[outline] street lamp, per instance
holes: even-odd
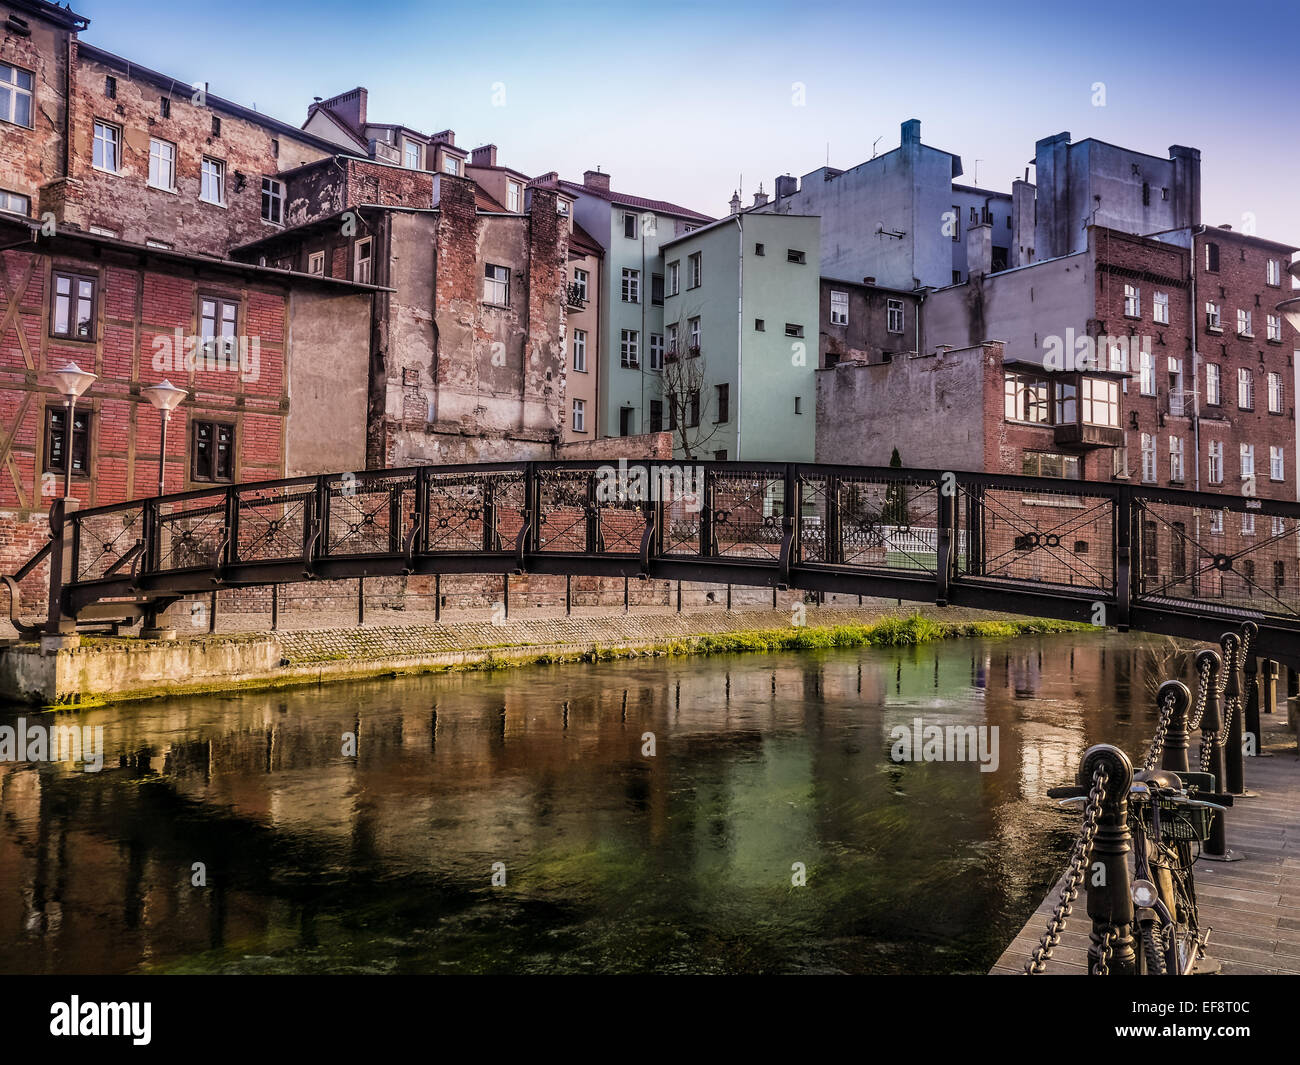
[[[66,398],[65,452],[64,499],[70,498],[72,468],[73,464],[74,414],[76,400],[85,393],[97,378],[95,374],[81,369],[75,362],[70,362],[62,370],[50,373],[59,392]]]
[[[158,494],[165,495],[165,460],[168,423],[172,412],[189,393],[185,390],[177,387],[165,378],[161,383],[141,390],[151,403],[161,414],[161,437]]]

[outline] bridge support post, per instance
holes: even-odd
[[[79,500],[60,497],[52,502],[49,515],[49,522],[53,543],[49,558],[49,589],[47,618],[44,631],[47,636],[70,636],[76,633],[76,617],[65,614],[64,584],[76,580],[74,542],[75,532],[73,523],[67,517],[79,508]]]
[[[1225,690],[1225,714],[1230,714],[1223,751],[1225,764],[1225,791],[1234,795],[1244,795],[1243,738],[1244,734],[1245,700],[1242,690],[1242,647],[1240,639],[1234,634],[1228,634],[1221,642],[1225,652],[1226,683]],[[1252,659],[1247,665],[1250,681],[1253,685],[1254,675]]]
[[[1092,849],[1091,864],[1085,871],[1087,890],[1087,911],[1092,921],[1088,959],[1088,974],[1098,975],[1105,955],[1105,975],[1133,975],[1136,971],[1136,957],[1132,932],[1134,915],[1128,860],[1132,839],[1128,824],[1128,797],[1133,775],[1132,765],[1127,756],[1116,747],[1103,744],[1088,748],[1081,761],[1078,780],[1080,786],[1091,787],[1095,770],[1104,764],[1108,776]]]
[[[1250,756],[1259,756],[1262,738],[1260,717],[1262,686],[1268,682],[1261,679],[1259,669],[1260,661],[1252,655],[1245,660],[1245,676],[1246,686],[1243,727],[1249,749]]]
[[[441,574],[435,574],[434,592],[435,606],[435,622],[441,622],[442,601],[441,588]]]
[[[682,583],[679,579],[676,583],[676,612],[680,614],[682,611]]]
[[[1132,593],[1135,575],[1132,563],[1132,547],[1134,514],[1131,490],[1121,485],[1115,506],[1115,525],[1116,547],[1115,582],[1117,605],[1116,627],[1122,632],[1128,631],[1131,614]]]
[[[1276,712],[1277,683],[1279,669],[1277,661],[1267,659],[1263,661],[1262,693],[1261,708],[1263,713],[1272,714]]]
[[[503,598],[504,618],[508,619],[510,615],[510,576],[508,572],[503,575]]]
[[[210,594],[210,603],[208,619],[208,631],[210,635],[216,633],[218,598],[218,593],[214,589]]]
[[[940,483],[937,505],[936,582],[936,606],[947,606],[952,565],[952,554],[951,549],[955,510],[954,497],[944,490],[944,485]]]
[[[365,624],[365,608],[364,577],[358,577],[357,602],[357,623],[359,627]]]
[[[1201,755],[1199,765],[1213,776],[1216,790],[1226,792],[1226,771],[1224,746],[1218,742],[1223,720],[1220,702],[1227,690],[1233,666],[1231,647],[1239,640],[1235,634],[1226,634],[1222,643],[1224,655],[1208,649],[1196,655],[1195,664],[1199,675],[1208,658],[1211,666],[1208,678],[1204,713],[1201,722]],[[1225,814],[1217,811],[1212,818],[1210,835],[1202,846],[1202,858],[1225,862],[1240,860],[1243,856],[1227,849]],[[1225,682],[1224,694],[1219,692],[1218,679],[1222,674]]]
[[[625,576],[623,580],[623,606],[625,615],[629,613],[629,578]]]
[[[565,605],[566,617],[571,616],[572,610],[572,575],[566,575],[566,593]]]
[[[279,584],[272,584],[272,614],[271,627],[272,631],[278,631],[279,609]]]

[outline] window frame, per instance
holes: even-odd
[[[50,337],[65,341],[92,343],[96,341],[98,312],[100,295],[98,275],[86,273],[81,271],[56,267],[51,270],[49,315],[47,332]],[[82,298],[78,290],[78,282],[88,282],[91,287],[88,321],[89,325],[88,335],[79,335],[74,310]],[[68,328],[62,332],[57,329],[59,299],[58,284],[60,279],[67,279],[70,283],[66,298],[68,302]]]
[[[830,316],[830,324],[834,325],[845,326],[849,325],[849,295],[847,291],[831,289],[830,294],[829,312]]]
[[[190,483],[205,484],[234,484],[236,467],[237,423],[216,418],[193,418],[190,423],[189,476]],[[211,449],[211,476],[201,476],[199,469],[199,430],[206,426],[212,430]],[[219,457],[220,449],[220,432],[223,428],[229,431],[228,456],[229,475],[222,477]]]
[[[91,436],[94,411],[89,406],[74,409],[72,426],[56,430],[52,424],[54,417],[67,417],[67,407],[61,403],[50,403],[45,406],[45,414],[42,438],[43,442],[42,473],[66,475],[68,463],[75,463],[78,453],[78,436],[81,440],[82,469],[72,468],[72,477],[89,478],[92,474]],[[58,466],[52,465],[53,438],[56,433],[63,435],[65,463]],[[84,419],[84,427],[78,432],[77,423],[78,419]]]
[[[587,433],[585,422],[585,398],[574,398],[572,401],[572,431],[576,433]]]
[[[204,154],[201,158],[199,202],[224,208],[227,206],[226,191],[226,183],[227,169],[226,160]],[[220,199],[210,199],[205,194],[209,179],[209,172],[215,175],[214,179],[217,183]]]
[[[640,365],[640,330],[620,329],[620,368],[639,369]]]
[[[902,335],[906,331],[905,312],[905,305],[903,300],[894,298],[886,298],[886,305],[887,318],[886,327],[887,333]]]
[[[511,286],[510,268],[501,264],[489,263],[484,263],[484,282],[482,302],[486,305],[506,309],[510,308]],[[503,295],[503,299],[499,301],[494,296]],[[493,272],[498,270],[500,274]]]
[[[640,304],[640,280],[641,270],[633,268],[623,267],[621,271],[621,279],[620,294],[621,302],[631,304]]]
[[[575,328],[572,337],[572,364],[575,372],[585,373],[589,372],[587,365],[587,330]]]
[[[177,182],[178,147],[175,143],[160,137],[150,136],[149,168],[147,179],[147,186],[155,190],[176,193],[178,189]],[[170,182],[166,184],[161,184],[155,181],[155,162],[161,170],[163,160],[161,152],[155,153],[155,147],[170,149],[170,158],[166,161],[170,169]]]
[[[122,126],[95,117],[92,124],[92,169],[109,174],[122,174]],[[101,156],[100,147],[101,143],[108,144],[108,139],[100,136],[101,129],[114,135],[112,141],[114,163],[112,167],[105,166],[96,161],[97,156]]]
[[[261,187],[261,200],[260,205],[262,222],[279,227],[284,227],[284,213],[286,194],[285,183],[271,176],[263,175]],[[266,210],[269,195],[271,204],[278,207],[278,217],[268,217]]]
[[[9,92],[9,102],[8,113],[0,116],[0,121],[24,129],[34,129],[35,111],[35,90],[36,80],[35,73],[13,63],[2,62],[0,68],[8,68],[12,73],[12,80],[0,81],[0,86]],[[17,120],[18,100],[25,98],[27,102],[27,115],[28,121],[24,123]],[[21,75],[26,75],[28,82],[26,86],[22,85]]]
[[[31,217],[31,197],[8,190],[0,189],[0,213],[12,214],[16,216],[27,218]],[[7,205],[12,201],[21,201],[26,205],[21,212]]]
[[[688,290],[701,287],[702,283],[702,252],[695,252],[688,256]]]

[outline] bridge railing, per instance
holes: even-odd
[[[1147,624],[1157,613],[1212,614],[1271,619],[1300,630],[1300,504],[1223,494],[1200,494],[1117,481],[1097,482],[952,471],[792,463],[736,462],[685,463],[651,460],[612,464],[595,461],[496,463],[362,471],[197,488],[192,491],[67,513],[72,563],[58,590],[69,613],[99,598],[164,587],[179,594],[228,586],[389,573],[540,571],[654,576],[845,591],[1089,617],[1111,625]]]

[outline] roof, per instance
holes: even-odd
[[[604,250],[598,243],[577,221],[573,219],[572,226],[572,231],[569,243],[570,249],[579,251],[598,257],[603,257]]]
[[[24,13],[33,14],[70,30],[83,30],[91,24],[89,19],[72,11],[70,7],[50,3],[45,0],[8,0],[8,5]]]
[[[338,151],[339,145],[268,115],[224,99],[209,92],[206,96],[206,106],[257,124],[333,154]],[[170,92],[179,89],[183,95],[189,96],[192,90],[190,81],[158,72],[125,58],[83,42],[78,42],[79,57],[92,59],[118,70],[133,80],[139,79],[151,82]]]
[[[476,183],[474,183],[476,209],[479,210],[500,213],[519,213],[517,212],[509,212],[507,208],[490,195]]]
[[[716,221],[713,217],[699,213],[670,202],[631,195],[597,188],[560,179],[557,184],[560,189],[571,194],[588,194],[615,204],[633,207],[706,223]]]
[[[236,274],[242,277],[252,275],[267,281],[289,281],[360,292],[392,292],[390,288],[308,273],[258,265],[172,249],[165,249],[63,227],[50,236],[44,236],[42,223],[17,216],[0,215],[0,226],[29,230],[34,247],[51,242],[70,242],[91,245],[98,249],[107,248],[169,263],[203,267],[219,272]],[[19,250],[23,245],[9,245],[7,250]]]

